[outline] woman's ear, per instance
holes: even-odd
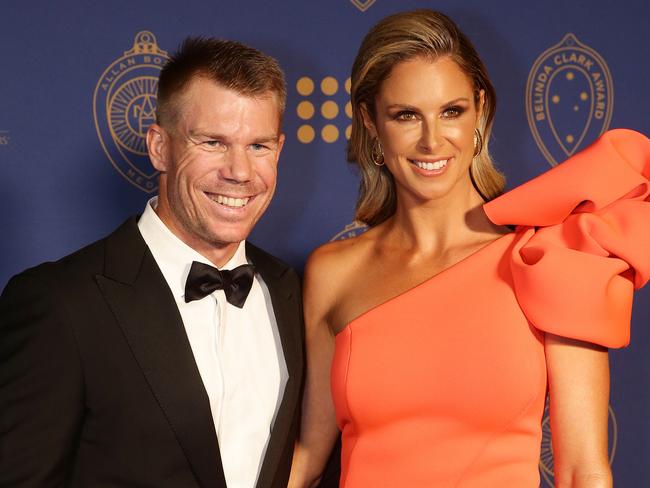
[[[377,138],[377,131],[373,120],[371,116],[365,103],[360,103],[360,110],[363,123],[366,128],[373,138]]]
[[[481,89],[478,93],[478,98],[476,110],[477,112],[477,123],[482,119],[485,102],[485,90]]]

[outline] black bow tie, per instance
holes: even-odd
[[[228,302],[237,307],[242,308],[251,289],[255,272],[253,265],[248,264],[240,266],[232,270],[220,270],[209,265],[194,261],[191,266],[187,279],[185,289],[185,302],[201,299],[218,289],[223,289]]]

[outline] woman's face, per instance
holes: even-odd
[[[475,102],[475,94],[471,81],[452,59],[445,57],[432,61],[422,58],[417,58],[397,64],[382,84],[375,101],[376,116],[374,120],[364,111],[364,123],[373,135],[378,136],[383,148],[385,165],[395,178],[398,201],[403,205],[418,205],[447,196],[453,197],[473,190],[469,170],[474,151],[474,134],[483,101],[484,93],[480,92],[479,107]]]

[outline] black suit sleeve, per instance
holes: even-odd
[[[75,451],[83,413],[83,379],[78,349],[70,324],[66,322],[64,305],[56,293],[55,284],[45,282],[43,266],[17,276],[11,280],[0,297],[0,487],[46,487],[63,486]]]

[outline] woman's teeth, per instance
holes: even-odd
[[[415,165],[419,168],[426,170],[439,170],[446,166],[448,160],[440,160],[432,163],[430,162],[426,162],[418,161],[414,160]]]
[[[239,198],[227,197],[223,195],[217,195],[210,198],[220,204],[230,207],[238,208],[242,207],[246,205],[250,199],[250,197],[244,198]]]

